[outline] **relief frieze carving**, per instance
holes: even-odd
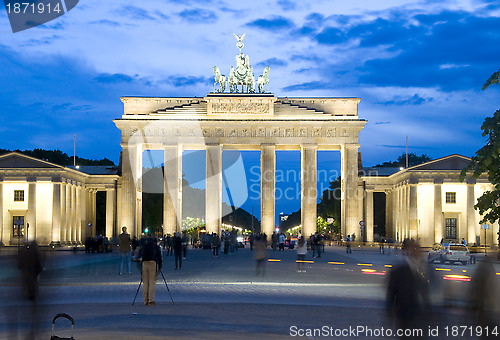
[[[202,127],[199,129],[188,127],[156,128],[146,128],[142,131],[136,127],[122,131],[122,137],[130,137],[139,135],[143,132],[144,136],[153,137],[159,136],[163,138],[174,137],[178,138],[203,136],[201,137],[218,137],[222,138],[227,137],[236,138],[240,137],[247,138],[251,137],[260,138],[264,138],[268,137],[273,138],[281,137],[290,138],[300,138],[315,137],[322,138],[349,137],[351,134],[351,130],[347,128],[341,128],[339,131],[337,128],[323,127],[321,128],[313,127],[238,127]]]
[[[270,112],[269,104],[265,103],[212,103],[212,113],[215,114],[269,114]]]

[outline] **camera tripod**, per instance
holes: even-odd
[[[168,285],[164,276],[163,272],[160,270],[161,275],[165,284],[171,300],[172,304],[175,304],[169,289]],[[132,303],[133,306],[135,302],[139,291],[143,281],[142,278],[142,272],[141,274],[141,280],[136,292],[134,299]],[[156,285],[156,282],[155,283]]]

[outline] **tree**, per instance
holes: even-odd
[[[330,183],[330,188],[324,191],[323,191],[322,195],[318,204],[318,216],[322,217],[322,219],[326,220],[329,218],[335,218],[332,227],[332,233],[340,233],[341,218],[341,184],[340,177]]]
[[[317,226],[316,231],[321,234],[325,234],[327,233],[329,229],[329,225],[325,219],[324,219],[320,216],[318,216],[317,219]]]
[[[492,117],[486,117],[481,127],[483,132],[482,136],[487,138],[486,143],[482,148],[477,151],[467,167],[463,169],[460,176],[462,182],[468,173],[472,171],[472,175],[475,179],[486,172],[489,182],[494,186],[493,190],[484,192],[482,196],[478,198],[477,203],[474,207],[477,209],[482,217],[480,223],[494,223],[500,219],[500,126],[500,110],[497,110]],[[481,88],[484,90],[493,84],[498,84],[500,76],[500,70],[492,75]]]
[[[408,165],[409,167],[424,163],[432,160],[432,158],[425,154],[420,155],[420,156],[415,153],[408,153]],[[375,167],[405,167],[406,165],[406,154],[404,153],[400,155],[396,161],[389,162],[385,162],[374,166]]]
[[[18,149],[14,151],[22,154],[43,160],[63,166],[68,166],[73,165],[73,157],[66,154],[59,150],[46,150],[42,149],[26,150],[22,151]],[[106,158],[100,160],[96,160],[81,158],[76,156],[75,160],[77,165],[85,166],[90,165],[115,166],[114,163],[110,160]],[[12,151],[5,149],[0,149],[0,155],[6,154]]]

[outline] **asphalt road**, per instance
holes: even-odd
[[[255,276],[255,262],[249,249],[240,249],[237,253],[213,257],[208,250],[190,250],[181,270],[174,270],[173,257],[164,257],[163,273],[167,281],[169,291],[160,275],[157,283],[156,306],[143,306],[140,291],[134,306],[132,302],[140,282],[140,272],[133,262],[132,275],[118,275],[118,254],[89,254],[60,251],[46,253],[45,263],[46,269],[41,277],[38,316],[41,339],[49,339],[52,316],[60,312],[69,313],[75,320],[75,339],[206,338],[287,338],[291,335],[308,335],[307,330],[321,329],[321,335],[333,335],[332,338],[396,338],[385,334],[351,333],[338,336],[328,331],[364,327],[373,331],[392,326],[385,316],[385,286],[388,270],[405,259],[400,255],[378,254],[378,249],[353,248],[353,254],[346,254],[343,248],[327,247],[321,258],[312,258],[310,252],[302,272],[297,272],[296,254],[295,250],[269,251],[265,276]],[[446,327],[473,325],[474,321],[464,308],[470,284],[467,280],[443,280],[445,275],[473,276],[476,265],[446,265],[434,264],[428,269],[435,274],[432,286],[434,309],[423,321],[422,328],[429,332],[429,327],[439,327],[444,332]],[[0,318],[0,339],[9,339],[24,334],[29,327],[31,304],[22,296],[16,269],[7,250],[0,259]],[[66,335],[68,324],[58,320],[59,331]],[[440,338],[446,338],[445,334],[440,332]]]

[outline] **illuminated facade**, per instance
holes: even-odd
[[[139,235],[142,222],[142,158],[145,150],[161,150],[164,155],[164,178],[160,179],[157,186],[164,189],[164,234],[180,231],[182,222],[182,155],[184,150],[206,150],[206,195],[205,219],[208,232],[220,233],[222,225],[222,192],[225,171],[222,167],[222,153],[226,150],[258,150],[261,154],[260,178],[261,218],[262,231],[271,236],[275,229],[276,150],[297,150],[301,152],[301,208],[303,233],[308,236],[316,231],[317,209],[317,150],[341,151],[342,194],[341,211],[342,230],[347,233],[355,231],[361,218],[359,206],[362,201],[362,192],[358,192],[358,164],[359,134],[367,121],[358,117],[359,98],[279,98],[271,94],[209,93],[205,98],[169,98],[123,97],[124,113],[121,118],[113,121],[122,133],[122,182],[118,209],[119,225],[136,226],[130,234]],[[241,180],[238,184],[246,188],[244,171],[238,175]]]
[[[64,244],[75,244],[81,242],[88,236],[95,236],[96,230],[96,192],[101,191],[106,191],[106,211],[105,234],[109,237],[117,235],[116,224],[117,188],[119,176],[116,167],[80,167],[79,169],[61,166],[14,152],[0,157],[0,242],[4,245],[15,245],[31,240],[36,239],[39,244],[46,245],[54,242]]]
[[[454,242],[459,242],[464,238],[468,244],[498,244],[497,235],[499,228],[498,223],[488,225],[488,229],[483,229],[479,222],[481,218],[478,212],[474,208],[478,198],[486,191],[493,189],[485,174],[477,179],[467,177],[462,183],[459,179],[460,171],[468,165],[470,158],[455,154],[405,169],[383,168],[377,168],[365,169],[360,181],[365,191],[363,212],[367,232],[366,237],[367,241],[373,241],[374,215],[374,192],[385,193],[385,224],[386,238],[392,238],[401,241],[406,238],[412,238],[418,240],[422,246],[429,246],[442,240]]]

